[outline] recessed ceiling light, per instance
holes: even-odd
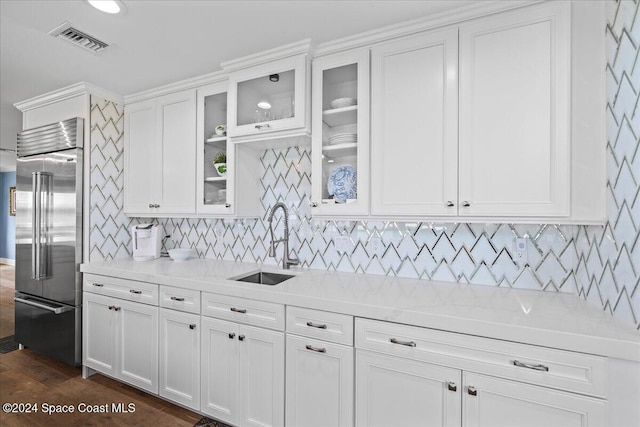
[[[124,4],[120,1],[116,0],[88,0],[87,2],[97,9],[103,12],[114,14],[123,13],[125,10]]]

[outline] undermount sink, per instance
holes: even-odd
[[[275,285],[294,277],[294,275],[282,274],[278,273],[259,271],[261,272],[254,273],[244,276],[238,277],[231,280],[253,283],[265,285]]]

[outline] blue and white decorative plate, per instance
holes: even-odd
[[[348,199],[353,199],[357,198],[357,176],[356,169],[350,165],[337,167],[330,176],[327,185],[329,195],[333,195],[336,201],[344,203]]]

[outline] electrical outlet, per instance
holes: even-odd
[[[382,247],[382,243],[380,237],[376,236],[374,236],[370,238],[368,245],[369,249],[370,249],[371,255],[378,254],[376,255],[381,255]]]
[[[514,260],[518,265],[522,266],[527,264],[527,238],[515,238],[515,255]]]
[[[339,236],[334,238],[334,243],[335,247],[338,252],[346,252],[348,249],[350,244],[349,239],[349,237],[345,236]]]

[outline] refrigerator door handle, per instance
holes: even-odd
[[[47,214],[50,207],[50,181],[51,173],[38,171],[33,173],[32,177],[33,207],[33,216],[32,237],[33,241],[32,250],[32,279],[39,280],[46,278],[47,273],[47,269],[43,262],[47,260],[43,253],[44,249],[42,243],[42,222],[48,219]]]
[[[14,297],[14,301],[26,304],[32,306],[50,311],[57,315],[68,311],[73,310],[73,307],[65,306],[52,306],[44,304],[45,303],[36,302],[32,300],[25,299],[18,297]]]
[[[40,185],[39,172],[32,172],[32,201],[33,205],[32,216],[32,242],[31,249],[32,247],[31,270],[31,279],[35,280],[39,280],[40,250]]]

